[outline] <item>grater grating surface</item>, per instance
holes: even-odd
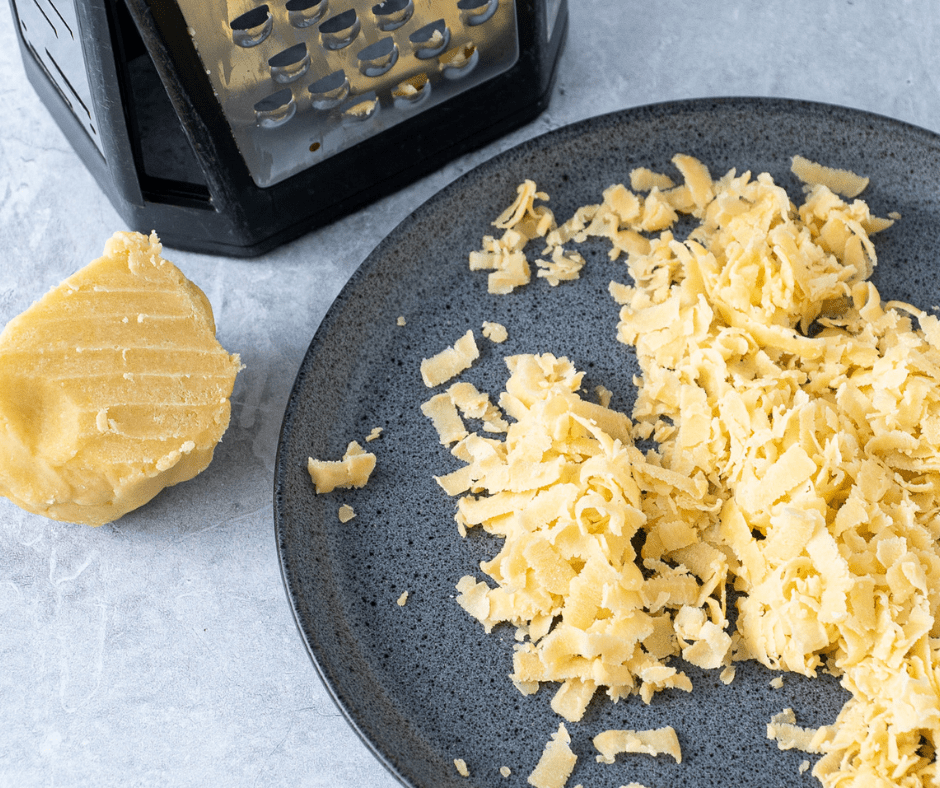
[[[386,0],[378,4],[356,0],[271,0],[263,5],[244,0],[179,0],[180,10],[253,181],[263,188],[277,183],[510,69],[520,56],[515,0]]]

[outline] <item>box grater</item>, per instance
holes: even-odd
[[[266,0],[10,0],[28,78],[128,226],[143,232],[155,229],[168,247],[251,257],[374,201],[537,116],[547,104],[567,26],[567,0]]]

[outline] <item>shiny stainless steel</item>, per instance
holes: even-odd
[[[99,126],[87,76],[81,38],[74,0],[14,0],[14,6],[24,40],[86,132],[103,155],[104,151],[99,132]]]
[[[260,187],[273,185],[510,69],[520,57],[515,0],[386,0],[377,4],[372,0],[178,0],[189,31],[252,179]]]

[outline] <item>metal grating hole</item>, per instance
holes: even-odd
[[[474,26],[482,24],[489,20],[495,13],[499,5],[498,0],[458,0],[457,6],[461,13],[461,18],[464,23],[469,26]]]
[[[383,0],[385,1],[372,7],[372,12],[376,22],[376,26],[382,31],[387,32],[397,29],[410,20],[414,12],[414,5],[412,0]]]
[[[338,70],[311,84],[308,88],[312,98],[312,104],[315,109],[328,110],[337,106],[346,99],[350,91],[350,84],[343,70]]]
[[[236,45],[247,48],[256,46],[263,42],[269,35],[273,27],[273,18],[267,5],[261,5],[241,15],[231,22],[230,26],[233,32],[233,40]]]
[[[328,19],[320,25],[319,29],[324,47],[329,50],[338,50],[349,46],[358,35],[361,29],[361,23],[355,9],[350,9]]]
[[[327,11],[329,5],[328,0],[289,0],[286,4],[286,8],[288,12],[288,20],[290,24],[296,28],[303,28],[311,26],[317,23],[324,15]]]
[[[258,124],[265,128],[273,128],[283,125],[291,119],[296,112],[296,103],[289,88],[285,88],[257,102],[254,107]]]
[[[355,123],[362,122],[374,118],[380,108],[380,103],[374,92],[357,97],[343,112],[343,118]]]
[[[421,105],[429,98],[432,88],[431,82],[426,74],[420,73],[401,82],[393,89],[392,94],[394,106],[400,109],[414,109]]]
[[[450,41],[450,30],[442,18],[417,30],[408,37],[413,46],[415,56],[420,59],[428,59],[436,57],[446,49]]]
[[[377,77],[381,76],[391,69],[397,61],[399,56],[399,50],[392,37],[388,37],[368,46],[358,53],[359,68],[362,73],[369,77]]]
[[[300,43],[286,49],[271,57],[268,61],[272,77],[277,83],[286,84],[294,81],[306,73],[310,65],[310,57],[307,51],[306,44]]]
[[[465,78],[474,70],[480,59],[478,48],[473,44],[468,44],[449,51],[440,56],[439,61],[442,72],[445,78],[452,80]]]

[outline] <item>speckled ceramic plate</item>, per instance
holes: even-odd
[[[522,786],[559,721],[549,708],[553,687],[524,698],[510,683],[513,629],[503,626],[489,635],[454,602],[454,583],[499,549],[495,541],[480,532],[461,539],[453,522],[454,504],[431,478],[460,465],[442,446],[418,406],[430,395],[419,376],[419,363],[486,319],[507,325],[510,339],[500,346],[481,339],[482,359],[464,377],[496,395],[507,379],[503,356],[527,351],[566,355],[586,373],[585,391],[601,383],[614,392],[613,406],[629,412],[634,395],[635,356],[614,338],[618,309],[606,291],[610,280],[626,281],[625,266],[606,260],[606,245],[589,248],[582,280],[552,288],[542,279],[506,297],[487,295],[486,273],[469,273],[466,259],[525,178],[534,178],[560,220],[641,165],[671,172],[670,158],[679,151],[699,157],[716,176],[731,169],[769,172],[799,200],[799,186],[788,170],[793,153],[872,177],[864,196],[876,212],[900,211],[904,219],[877,239],[880,263],[874,279],[884,295],[927,307],[940,303],[935,258],[940,226],[940,138],[929,132],[887,118],[831,106],[769,99],[687,100],[633,109],[587,120],[526,142],[466,174],[416,211],[379,245],[348,283],[317,331],[299,372],[285,415],[276,471],[275,508],[276,535],[287,592],[305,643],[323,680],[352,725],[393,774],[412,788]],[[770,688],[771,672],[745,663],[731,686],[722,686],[716,674],[689,668],[695,692],[662,692],[648,707],[636,698],[614,704],[596,696],[582,722],[568,726],[579,761],[568,785],[728,786],[815,785],[815,778],[798,772],[803,753],[778,751],[764,731],[771,715],[792,706],[801,724],[813,726],[832,721],[847,697],[831,676],[810,680],[787,674],[782,690]],[[316,496],[305,468],[307,457],[339,458],[350,439],[362,442],[374,426],[385,430],[370,446],[379,459],[367,488]],[[605,728],[655,729],[667,724],[676,727],[684,760],[621,755],[614,766],[596,763],[590,737]],[[343,526],[336,516],[341,503],[351,504],[357,517]],[[467,761],[469,780],[455,772],[454,757]],[[395,603],[408,590],[407,605]]]

